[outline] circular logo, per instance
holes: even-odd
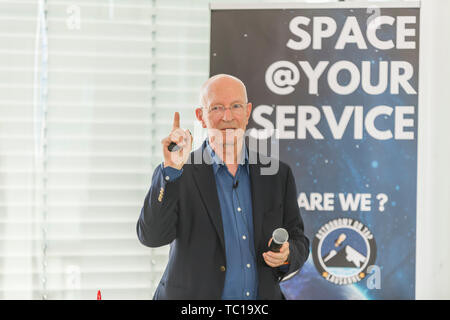
[[[361,281],[367,274],[367,267],[374,265],[376,257],[376,245],[374,237],[370,230],[363,224],[356,220],[348,218],[339,218],[328,222],[319,229],[314,238],[312,244],[312,253],[315,266],[321,276],[328,281],[338,285],[349,285]]]

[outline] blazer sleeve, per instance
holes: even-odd
[[[301,268],[308,258],[310,250],[309,247],[309,240],[304,233],[304,226],[297,200],[297,193],[295,181],[291,170],[288,165],[286,181],[286,187],[284,203],[284,224],[289,234],[289,247],[290,251],[288,268],[284,269],[278,270],[279,279],[282,281],[286,280],[294,276]]]
[[[137,224],[136,229],[138,238],[143,245],[150,247],[158,247],[169,244],[176,238],[176,234],[179,206],[179,188],[181,177],[171,181],[168,176],[165,176],[161,165],[154,170],[150,189],[145,198]]]

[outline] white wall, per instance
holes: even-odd
[[[450,168],[450,127],[449,123],[450,117],[450,21],[448,17],[450,10],[450,0],[423,0],[421,6],[421,23],[419,87],[418,167],[417,240],[416,299],[450,299]]]

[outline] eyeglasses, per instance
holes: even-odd
[[[216,114],[224,114],[226,107],[222,105],[212,105],[208,110],[209,113]],[[231,112],[236,114],[241,113],[243,112],[244,108],[244,104],[234,103],[229,108]]]

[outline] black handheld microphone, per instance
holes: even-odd
[[[170,152],[174,152],[179,150],[183,147],[181,147],[174,142],[171,142],[168,147],[168,149]],[[188,130],[190,135],[191,135],[192,138],[192,135],[190,131],[191,130]],[[186,142],[186,139],[185,140]]]
[[[177,151],[181,149],[182,148],[175,143],[176,142],[171,142],[169,146],[168,145],[168,149],[170,152],[174,152]]]
[[[272,241],[270,245],[269,250],[275,252],[279,252],[283,244],[288,241],[289,236],[287,230],[283,228],[278,228],[273,231],[272,237]]]

